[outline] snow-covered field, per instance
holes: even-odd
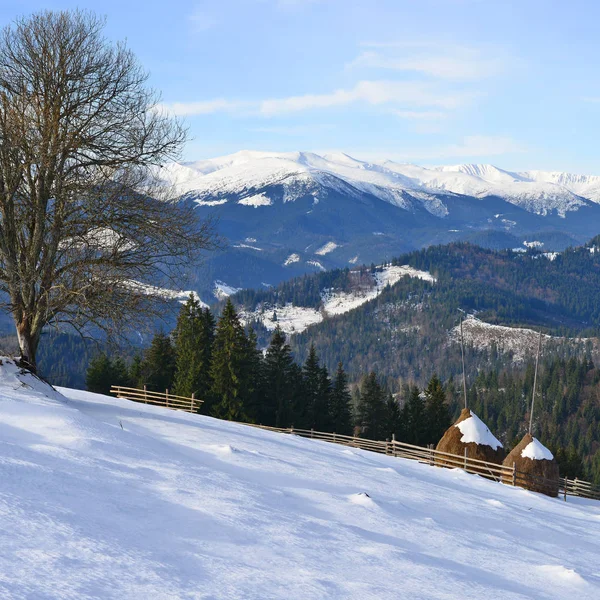
[[[170,599],[289,599],[524,600],[570,598],[597,600],[600,596],[600,502],[552,499],[452,470],[439,469],[409,461],[265,431],[203,417],[72,390],[61,390],[62,395],[5,362],[0,370],[0,598],[8,600],[77,599],[161,600]]]

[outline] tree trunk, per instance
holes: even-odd
[[[16,327],[18,340],[21,354],[20,363],[22,367],[26,368],[35,373],[37,372],[36,356],[39,339],[39,334],[35,334],[32,330],[30,322],[26,319],[22,319],[20,320],[16,320]]]

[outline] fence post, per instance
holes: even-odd
[[[513,468],[512,477],[512,485],[515,486],[516,486],[516,464],[517,463],[513,462],[513,465],[512,470]]]
[[[336,434],[337,433],[333,432],[333,443],[336,443]]]
[[[395,437],[395,433],[392,433],[392,456],[396,456],[395,447],[396,440]]]
[[[196,393],[192,392],[191,396],[190,413],[193,413],[194,410],[194,406],[195,394]]]
[[[312,440],[313,436],[313,432],[314,430],[311,426],[311,432],[310,437]]]
[[[468,447],[465,447],[464,450],[464,470],[467,471],[468,471]]]
[[[145,383],[144,386],[144,401],[147,405],[147,387]]]
[[[168,409],[169,405],[169,398],[168,393],[169,395],[169,391],[167,388],[165,393],[166,399],[166,406]]]
[[[429,444],[428,446],[430,451],[430,465],[433,466],[435,465],[433,449],[433,444]]]
[[[564,500],[566,503],[567,499],[567,492],[568,482],[568,478],[566,475],[564,485]]]

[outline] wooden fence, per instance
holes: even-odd
[[[112,386],[110,392],[120,398],[126,399],[142,403],[160,406],[175,410],[180,410],[192,413],[197,413],[202,401],[194,397],[193,393],[191,397],[178,396],[170,393],[168,389],[163,393],[159,392],[148,391],[145,385],[143,389],[119,386]]]
[[[254,427],[343,445],[397,457],[415,460],[421,463],[444,468],[459,468],[469,473],[476,474],[505,484],[532,489],[553,495],[557,494],[566,501],[567,496],[576,496],[600,501],[600,487],[588,482],[577,479],[561,478],[556,481],[535,476],[517,470],[514,465],[506,466],[471,458],[467,454],[463,456],[443,452],[430,448],[426,448],[396,441],[378,441],[338,434],[291,428],[278,428],[259,425],[251,425]]]

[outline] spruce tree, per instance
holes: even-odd
[[[86,387],[88,391],[103,394],[109,394],[111,385],[113,385],[112,377],[113,373],[112,364],[110,359],[104,352],[96,356],[91,360],[86,373]]]
[[[293,407],[294,390],[291,385],[294,364],[290,347],[286,342],[286,336],[278,325],[274,332],[264,360],[264,380],[265,388],[263,401],[260,407],[259,422],[266,425],[273,425],[279,427],[286,427],[293,424],[299,426],[292,421],[296,415],[293,414]]]
[[[200,302],[191,294],[189,298],[181,308],[174,333],[174,345],[176,358],[175,367],[174,392],[179,395],[189,397],[193,394],[199,399],[204,401],[210,386],[209,374],[210,368],[210,363],[206,361],[207,357],[206,346],[212,344],[212,335],[207,329],[205,318]]]
[[[148,389],[158,392],[164,392],[167,388],[171,390],[175,371],[175,356],[173,347],[169,336],[161,332],[154,336],[150,346],[146,352],[142,365],[142,370],[143,384],[147,385]]]
[[[360,402],[358,408],[358,416],[357,423],[361,429],[361,437],[377,440],[383,440],[389,436],[386,419],[387,415],[385,393],[378,381],[375,373],[371,372],[362,382],[360,396]]]
[[[258,347],[257,335],[252,327],[250,327],[247,334],[246,359],[245,358],[246,366],[248,387],[246,391],[246,401],[245,412],[247,419],[251,422],[257,422],[260,412],[260,407],[265,389],[264,378],[263,354]]]
[[[318,431],[328,432],[332,432],[331,409],[331,400],[332,386],[327,367],[323,366],[319,370],[319,379],[314,416],[314,429]]]
[[[339,362],[333,382],[331,396],[331,420],[333,432],[345,435],[352,435],[352,429],[351,396],[348,390],[347,377],[341,362]]]
[[[394,434],[396,440],[400,440],[403,434],[401,409],[397,401],[391,393],[388,393],[386,401],[386,417],[387,427],[390,435]]]
[[[304,410],[306,426],[319,430],[316,423],[320,420],[317,414],[320,408],[321,376],[322,376],[318,357],[313,343],[311,344],[308,356],[303,367],[305,402]]]
[[[229,298],[217,325],[213,347],[212,356],[211,374],[212,380],[212,393],[215,402],[212,412],[215,416],[223,419],[239,421],[246,420],[245,407],[245,401],[248,388],[247,363],[247,352],[248,340],[232,302]]]
[[[413,385],[410,389],[408,397],[405,402],[401,415],[403,425],[401,441],[415,445],[425,445],[427,437],[427,427],[425,409],[425,404],[422,398],[418,387]]]
[[[427,443],[435,444],[439,441],[451,424],[451,419],[450,410],[446,401],[445,391],[439,378],[434,374],[425,390],[426,402]]]

